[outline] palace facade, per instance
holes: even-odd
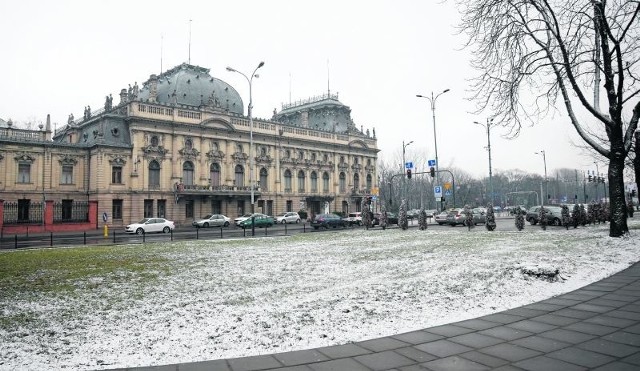
[[[374,131],[358,129],[351,119],[350,108],[339,101],[338,96],[330,93],[282,106],[270,119],[254,119],[252,129],[240,96],[231,85],[210,75],[208,69],[188,64],[182,64],[159,75],[153,75],[139,88],[137,84],[121,90],[116,104],[111,96],[106,96],[104,106],[95,112],[86,106],[82,119],[70,116],[66,125],[52,132],[50,119],[37,130],[16,129],[9,122],[0,127],[0,193],[3,230],[19,229],[27,225],[40,225],[47,230],[83,228],[86,223],[100,227],[104,215],[109,225],[120,227],[145,217],[164,217],[184,225],[206,214],[219,212],[232,218],[252,211],[252,198],[254,211],[272,215],[286,211],[305,211],[311,215],[327,211],[347,213],[360,210],[361,199],[377,187],[377,142]]]

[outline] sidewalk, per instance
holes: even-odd
[[[572,292],[533,304],[474,319],[373,340],[321,348],[258,356],[151,367],[134,367],[120,370],[151,371],[240,371],[259,370],[302,371],[399,370],[406,371],[429,370],[538,370],[542,371],[603,370],[640,370],[640,262],[610,277]]]

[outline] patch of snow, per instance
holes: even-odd
[[[571,291],[617,272],[640,260],[640,239],[633,234],[624,238],[608,238],[608,225],[568,230],[528,228],[521,232],[487,231],[483,228],[430,228],[426,230],[352,230],[333,233],[313,233],[281,238],[197,241],[111,247],[115,259],[122,253],[144,261],[151,256],[156,260],[143,271],[130,272],[123,269],[116,274],[89,277],[73,284],[73,290],[65,295],[42,292],[19,292],[13,297],[0,296],[0,314],[5,318],[25,313],[31,319],[13,327],[0,327],[0,370],[30,369],[47,370],[70,369],[98,369],[158,365],[265,354],[340,344],[380,337],[476,317],[520,306]],[[558,272],[562,279],[553,282],[534,278],[521,272],[535,267]]]

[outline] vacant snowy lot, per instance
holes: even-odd
[[[566,231],[555,227],[546,231],[528,226],[523,232],[487,231],[483,228],[432,228],[426,231],[410,230],[351,230],[332,233],[310,233],[289,237],[179,242],[158,244],[68,248],[0,252],[0,370],[96,369],[176,363],[288,351],[364,340],[474,317],[522,305],[573,290],[621,270],[640,259],[639,223],[631,218],[632,235],[624,239],[607,238],[608,224]],[[524,271],[560,272],[554,279],[540,279]]]

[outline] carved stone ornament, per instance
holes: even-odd
[[[28,163],[30,164],[34,162],[35,160],[35,156],[34,158],[31,154],[24,152],[22,152],[15,156],[15,160],[21,163]]]
[[[352,165],[352,169],[355,173],[359,173],[361,169],[361,165],[359,164],[354,164]]]
[[[126,163],[126,161],[124,157],[119,155],[111,155],[111,160],[110,158],[109,162],[111,165],[120,166],[124,166]]]
[[[0,160],[1,162],[4,158],[5,157],[1,154],[3,153],[0,153]]]
[[[224,157],[224,153],[222,151],[213,149],[206,153],[207,158],[212,162],[220,162],[222,161]]]
[[[338,164],[338,169],[342,171],[346,171],[348,168],[348,164],[345,162],[341,163]]]
[[[169,151],[162,146],[156,146],[148,145],[142,148],[142,149],[145,154],[158,154],[163,157]]]
[[[59,162],[62,166],[66,165],[70,165],[75,166],[78,162],[78,160],[73,156],[71,156],[66,154],[61,156],[60,157]]]
[[[246,153],[236,152],[231,156],[233,160],[237,163],[242,163],[246,162],[249,157]]]
[[[365,167],[365,171],[368,173],[373,173],[375,169],[375,167],[371,165],[366,165]]]
[[[195,159],[200,153],[197,149],[193,148],[190,149],[184,148],[178,151],[180,155],[184,158],[189,159]]]
[[[271,156],[267,154],[261,154],[255,158],[256,162],[259,163],[271,164],[273,160]]]

